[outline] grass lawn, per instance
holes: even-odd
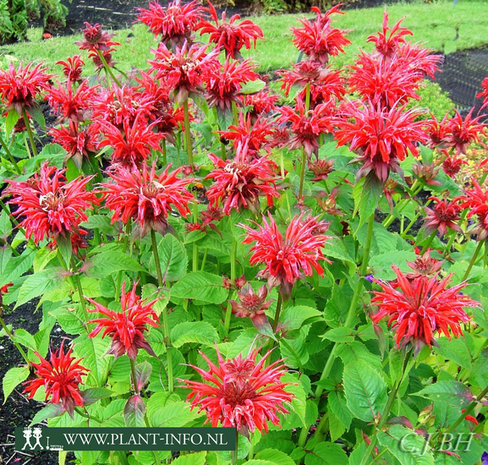
[[[488,44],[488,2],[484,1],[476,1],[461,0],[453,7],[452,0],[444,0],[437,3],[394,4],[388,7],[391,25],[403,16],[407,17],[403,24],[412,30],[414,41],[420,42],[434,50],[447,53],[457,50],[477,47]],[[252,50],[246,54],[255,57],[261,71],[266,71],[286,67],[297,60],[297,52],[291,41],[292,35],[289,27],[301,25],[296,19],[305,15],[277,15],[251,18],[263,29],[266,41],[259,43],[257,52]],[[28,42],[0,47],[0,54],[13,56],[24,61],[43,59],[52,70],[61,68],[54,66],[55,62],[80,52],[74,42],[81,39],[81,34],[63,37],[57,37],[47,41],[40,41],[41,29],[30,29]],[[353,44],[347,48],[347,53],[335,60],[338,66],[350,61],[360,48],[369,48],[365,41],[368,35],[375,33],[382,25],[383,7],[366,9],[351,10],[342,16],[336,16],[335,26],[345,29],[351,29],[349,37]],[[143,25],[137,24],[130,30],[119,30],[115,38],[122,44],[115,54],[115,60],[121,64],[121,68],[127,71],[130,67],[145,68],[147,59],[151,57],[150,48],[156,46],[156,42]],[[86,60],[88,65],[87,74],[91,73],[93,66],[90,60]]]

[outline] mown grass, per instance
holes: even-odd
[[[413,39],[436,51],[447,53],[457,50],[473,48],[488,44],[488,5],[486,1],[478,0],[471,1],[461,0],[454,6],[451,0],[447,0],[429,4],[423,3],[395,4],[388,7],[391,25],[405,15],[404,25],[412,30],[414,34]],[[253,57],[258,64],[260,71],[267,71],[290,66],[297,59],[297,52],[292,43],[291,26],[299,26],[298,19],[306,15],[288,15],[264,16],[251,18],[263,29],[266,41],[259,43],[257,51],[246,52],[246,56]],[[29,61],[42,59],[50,68],[60,71],[59,67],[54,66],[57,61],[80,52],[74,42],[81,40],[81,34],[55,38],[45,41],[40,41],[41,29],[30,29],[28,42],[0,47],[0,54],[12,56],[19,60]],[[338,27],[351,30],[348,36],[352,43],[347,49],[347,53],[335,60],[338,66],[351,61],[360,48],[371,48],[366,43],[366,38],[381,28],[384,7],[350,10],[344,15],[336,17],[335,23]],[[115,38],[122,44],[114,55],[116,60],[125,72],[131,68],[147,68],[147,60],[151,57],[150,48],[157,46],[156,42],[143,25],[137,24],[130,29],[117,31]],[[87,75],[93,71],[92,61],[87,59]]]

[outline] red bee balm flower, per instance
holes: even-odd
[[[435,341],[433,337],[434,332],[442,333],[450,339],[450,329],[455,337],[463,334],[459,323],[469,321],[469,317],[464,311],[464,307],[473,307],[480,304],[460,292],[468,283],[463,283],[447,289],[447,286],[451,278],[452,274],[441,280],[437,278],[437,274],[433,277],[419,275],[409,280],[397,267],[393,266],[398,279],[392,283],[379,283],[384,291],[374,293],[372,304],[379,306],[379,311],[371,317],[374,323],[388,315],[388,325],[396,328],[396,343],[398,347],[403,347],[411,342],[417,353],[425,345],[431,346]]]
[[[343,31],[331,27],[331,20],[330,16],[333,14],[344,14],[339,10],[338,6],[335,6],[322,15],[320,9],[312,6],[311,10],[317,14],[316,18],[313,22],[306,19],[299,20],[303,26],[302,28],[291,28],[294,35],[293,43],[297,48],[311,58],[319,61],[324,64],[328,62],[330,56],[335,56],[344,51],[344,47],[351,43],[344,35],[349,31]]]
[[[55,238],[59,235],[64,235],[78,230],[78,224],[88,219],[85,210],[92,208],[92,204],[99,204],[93,192],[86,192],[86,186],[92,177],[77,178],[67,183],[64,174],[65,170],[59,170],[55,167],[49,166],[46,161],[41,167],[40,173],[23,182],[7,181],[10,185],[5,191],[14,197],[8,202],[18,206],[18,208],[13,215],[24,218],[19,225],[25,229],[27,239],[34,235],[34,243],[38,243],[46,237]]]
[[[215,43],[217,47],[225,49],[227,55],[234,59],[241,58],[240,50],[244,46],[248,51],[251,47],[253,41],[255,49],[257,39],[264,39],[262,30],[250,20],[244,20],[237,24],[235,23],[240,19],[240,15],[233,15],[227,24],[226,20],[226,12],[222,13],[222,22],[219,24],[217,13],[214,7],[209,1],[209,11],[216,25],[204,20],[199,26],[201,35],[206,34],[210,34],[209,41]]]
[[[46,70],[41,63],[34,66],[31,62],[24,67],[21,62],[16,70],[11,62],[7,70],[0,70],[0,97],[8,110],[15,109],[20,116],[24,109],[29,109],[35,105],[35,101],[41,93],[49,88],[49,79],[53,76],[46,73]]]
[[[55,63],[63,67],[63,73],[70,82],[77,82],[81,80],[82,68],[85,64],[80,55],[74,55],[76,56],[66,58],[66,61],[59,61]]]
[[[470,218],[476,215],[478,219],[478,222],[470,232],[472,234],[476,234],[479,241],[488,238],[488,189],[483,190],[477,181],[473,178],[473,183],[474,189],[465,190],[465,194],[458,199],[462,201],[461,208],[470,208],[467,217]]]
[[[239,151],[234,160],[229,160],[225,161],[212,154],[208,155],[216,168],[205,179],[214,179],[215,182],[207,192],[207,197],[212,205],[217,206],[220,201],[223,205],[223,211],[225,215],[229,215],[232,209],[238,210],[241,208],[250,208],[255,212],[259,211],[259,195],[266,195],[267,203],[269,207],[273,206],[273,197],[279,196],[276,190],[275,185],[274,174],[271,165],[272,162],[265,157],[248,160],[245,153]]]
[[[239,303],[233,300],[229,301],[232,307],[232,312],[238,317],[244,318],[249,317],[257,329],[259,329],[269,324],[265,312],[270,306],[273,300],[266,300],[268,291],[265,285],[261,287],[256,294],[249,283],[237,292]]]
[[[37,379],[26,381],[24,391],[29,394],[29,398],[33,398],[35,394],[40,387],[44,387],[45,391],[45,401],[51,396],[50,402],[54,404],[61,404],[63,411],[67,411],[72,417],[75,406],[83,407],[83,399],[79,389],[79,384],[82,382],[81,377],[87,374],[88,370],[84,367],[80,365],[81,359],[76,360],[71,354],[73,349],[72,347],[65,354],[64,349],[63,343],[56,353],[51,352],[51,357],[50,362],[43,358],[39,353],[35,352],[40,360],[40,364],[31,363],[36,370]]]
[[[301,215],[295,216],[288,225],[284,240],[272,216],[268,212],[269,223],[263,215],[263,226],[256,224],[259,230],[254,230],[247,226],[241,225],[248,233],[243,243],[247,244],[255,242],[251,249],[252,254],[249,264],[264,263],[267,267],[259,274],[268,278],[270,286],[280,285],[286,296],[290,294],[292,285],[300,278],[312,275],[314,268],[319,275],[323,277],[323,268],[319,265],[318,260],[326,260],[321,251],[328,237],[321,233],[327,229],[327,223],[320,221],[313,217]]]
[[[426,230],[430,233],[437,230],[442,237],[447,233],[447,227],[459,233],[463,232],[460,227],[456,222],[460,219],[459,212],[463,209],[457,203],[446,201],[448,200],[442,200],[436,197],[430,197],[430,199],[435,201],[436,203],[433,209],[424,206],[427,215],[425,218],[425,224]]]
[[[149,2],[149,9],[138,8],[138,21],[148,26],[151,32],[163,42],[168,42],[173,45],[181,45],[187,39],[189,39],[193,31],[197,29],[199,24],[203,17],[204,10],[196,0],[182,5],[180,0],[172,2],[165,8],[156,2]]]
[[[154,352],[146,340],[143,333],[148,330],[147,325],[158,327],[158,317],[153,308],[154,304],[160,299],[156,299],[148,303],[136,295],[136,291],[137,283],[135,283],[131,291],[125,293],[125,281],[122,286],[121,299],[121,312],[112,311],[91,299],[86,297],[87,300],[95,306],[94,310],[88,310],[92,313],[100,313],[108,318],[100,318],[88,321],[88,323],[97,323],[95,329],[90,332],[89,337],[95,337],[104,329],[102,336],[103,339],[108,333],[112,338],[112,345],[108,352],[109,354],[113,354],[115,358],[127,353],[128,357],[135,360],[139,349],[145,349],[150,355],[155,356]]]
[[[126,224],[130,217],[139,222],[142,237],[152,229],[164,233],[168,228],[167,217],[169,212],[176,208],[181,215],[185,217],[190,213],[188,203],[194,201],[192,194],[186,189],[187,185],[192,183],[193,179],[180,179],[176,176],[182,171],[182,167],[169,173],[170,164],[159,176],[155,173],[156,168],[154,163],[149,172],[146,164],[144,164],[141,171],[137,169],[130,170],[122,167],[110,176],[114,183],[102,185],[106,188],[105,195],[105,205],[114,212],[112,223],[120,219]]]
[[[201,355],[209,366],[208,372],[196,366],[191,365],[202,377],[204,382],[185,380],[185,388],[192,390],[186,399],[191,402],[192,409],[198,406],[199,412],[206,411],[208,421],[215,427],[220,423],[223,427],[236,427],[240,433],[247,436],[249,432],[257,430],[261,432],[268,432],[267,422],[271,421],[274,425],[279,425],[279,419],[276,413],[289,413],[283,404],[291,402],[294,396],[283,389],[291,383],[284,383],[279,380],[286,372],[281,360],[277,361],[265,368],[264,365],[271,352],[267,352],[260,361],[256,363],[257,350],[253,350],[249,356],[243,359],[240,355],[226,362],[217,350],[218,364],[213,364],[202,352]]]

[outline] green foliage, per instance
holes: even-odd
[[[447,113],[451,117],[454,113],[454,104],[449,97],[448,93],[442,90],[438,83],[426,80],[423,86],[419,88],[418,93],[421,100],[409,103],[408,108],[419,107],[425,112],[421,117],[423,119],[429,118],[431,113],[440,121]]]
[[[28,23],[24,0],[0,0],[0,43],[2,44],[18,40],[22,40],[26,38],[27,27]]]

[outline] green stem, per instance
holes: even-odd
[[[236,262],[237,242],[233,235],[232,240],[230,260],[231,272],[231,283],[235,284],[236,274]],[[229,332],[232,312],[232,307],[230,303],[228,303],[225,315],[224,322],[224,335],[227,336]]]
[[[7,327],[2,317],[0,315],[0,324],[4,330],[7,336],[12,342],[18,350],[22,357],[28,365],[30,367],[32,363],[28,360],[27,355],[20,345],[15,340],[13,335]]]
[[[434,230],[429,237],[426,243],[423,247],[420,253],[420,257],[421,256],[427,251],[435,237],[436,237],[437,231],[438,230]]]
[[[302,159],[300,175],[300,182],[299,187],[298,198],[301,199],[303,191],[304,180],[305,174],[305,169],[307,160],[307,156],[304,148],[303,147],[302,152]]]
[[[471,270],[475,263],[481,249],[483,245],[484,241],[479,241],[477,247],[474,252],[467,269],[463,277],[462,281],[465,281],[468,277]]]
[[[38,155],[37,149],[35,143],[33,132],[30,123],[25,107],[22,111],[22,114],[26,127],[33,155],[36,156]]]
[[[155,229],[151,229],[151,238],[153,255],[155,263],[155,265],[158,281],[159,287],[162,287],[164,282],[161,269],[161,265],[158,251],[156,239],[156,234],[154,230]]]
[[[96,417],[92,416],[91,416],[85,411],[84,411],[79,407],[75,407],[75,409],[74,410],[81,416],[88,419],[89,420],[93,420],[102,425],[103,421]]]
[[[363,254],[363,258],[359,272],[360,275],[354,292],[344,325],[347,329],[351,325],[356,313],[356,307],[360,297],[363,284],[362,279],[366,273],[369,260],[374,228],[374,212],[368,220],[368,226],[366,242]],[[328,377],[335,357],[335,353],[339,343],[334,343],[320,378],[322,380]],[[314,396],[319,399],[324,389],[320,385],[318,385]]]
[[[17,164],[17,162],[13,156],[7,145],[1,136],[0,137],[0,144],[4,150],[9,160],[14,167],[14,168],[17,173],[17,174],[21,174],[23,172]]]
[[[162,143],[162,148],[163,160],[163,164],[166,168],[167,162],[167,155],[166,140],[167,139],[163,138]]]
[[[183,104],[184,112],[184,131],[185,143],[187,154],[188,159],[188,163],[193,169],[193,157],[191,139],[190,127],[189,116],[188,99],[185,99]]]
[[[273,333],[276,333],[277,328],[281,311],[282,307],[282,297],[281,292],[278,292],[278,297],[275,314],[273,323],[272,327],[273,331]]]
[[[80,302],[85,319],[85,323],[89,320],[89,316],[86,307],[86,303],[82,286],[80,277],[76,270],[74,263],[74,259],[72,257],[72,263],[73,273],[72,277],[79,296]]]
[[[136,394],[139,394],[139,392],[137,388],[137,380],[135,368],[135,363],[133,359],[131,358],[129,358],[131,373],[131,377],[133,389]]]
[[[450,433],[454,431],[462,422],[466,417],[466,416],[470,415],[473,410],[478,402],[482,401],[482,400],[488,393],[488,387],[487,385],[480,393],[476,398],[465,410],[456,421],[456,422],[449,427],[446,432],[446,433]]]
[[[192,245],[192,271],[194,272],[198,271],[198,242],[194,241]],[[198,203],[193,204],[193,222],[197,224],[199,215]]]
[[[236,428],[236,441],[235,450],[231,452],[231,465],[237,465],[238,457],[238,433]]]
[[[106,72],[109,75],[113,81],[118,87],[122,87],[120,82],[116,77],[112,70],[108,64],[103,54],[100,50],[97,50],[98,54]]]

